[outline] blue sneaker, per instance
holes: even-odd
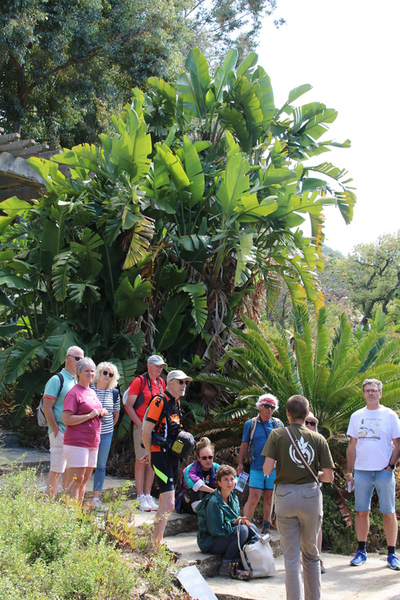
[[[350,565],[355,566],[359,566],[367,561],[367,553],[364,551],[358,550],[354,558],[350,561]],[[395,555],[390,555],[393,556]]]
[[[389,553],[387,556],[387,565],[390,569],[395,570],[400,570],[400,562],[395,553]]]

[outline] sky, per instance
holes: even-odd
[[[398,114],[400,85],[399,80],[400,38],[398,31],[400,19],[400,0],[383,0],[379,3],[368,0],[278,0],[274,18],[285,17],[287,24],[276,29],[271,18],[265,20],[258,49],[259,61],[271,78],[276,107],[283,106],[290,90],[308,82],[314,88],[299,99],[298,104],[318,101],[338,111],[338,117],[323,138],[338,141],[351,140],[351,149],[336,149],[319,157],[320,162],[328,161],[341,168],[345,168],[353,180],[357,196],[353,220],[350,225],[346,225],[336,207],[326,208],[325,244],[347,255],[356,244],[375,242],[383,233],[395,233],[400,227],[400,196],[396,182],[398,168],[397,145],[400,138],[400,120]]]

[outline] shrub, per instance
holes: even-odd
[[[35,472],[31,470],[2,476],[0,490],[0,597],[10,600],[22,598],[28,599],[65,600],[74,598],[96,600],[127,599],[135,586],[136,578],[134,572],[126,567],[126,563],[119,550],[98,527],[94,519],[76,506],[68,506],[62,501],[53,502],[41,497],[35,485]]]

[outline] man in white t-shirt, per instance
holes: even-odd
[[[400,454],[400,423],[395,411],[379,404],[382,393],[382,382],[375,379],[366,379],[363,383],[363,395],[366,402],[366,407],[352,414],[347,433],[350,437],[347,453],[347,481],[350,486],[354,484],[355,494],[355,507],[356,511],[355,526],[358,543],[358,550],[355,556],[349,563],[353,566],[359,566],[367,561],[366,542],[369,529],[369,514],[372,494],[375,487],[378,493],[380,510],[383,514],[383,524],[388,548],[387,567],[396,570],[400,570],[400,562],[395,553],[398,527],[395,509],[395,488],[394,469]]]

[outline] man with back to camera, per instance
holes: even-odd
[[[50,469],[47,480],[47,494],[52,499],[57,493],[60,480],[66,466],[66,460],[64,456],[63,445],[64,434],[66,427],[62,421],[62,417],[64,401],[65,396],[75,384],[75,371],[77,362],[84,357],[84,353],[82,349],[76,346],[71,346],[67,351],[65,363],[65,367],[60,372],[63,379],[62,384],[59,375],[53,375],[46,384],[43,396],[43,405],[42,409],[47,421],[48,426],[50,449]]]
[[[349,562],[353,566],[359,566],[367,561],[366,542],[369,529],[369,514],[373,489],[377,489],[380,510],[383,514],[383,520],[384,530],[388,547],[387,566],[391,569],[400,571],[400,562],[395,553],[398,527],[395,509],[395,486],[394,469],[400,454],[400,425],[398,417],[394,411],[380,404],[380,399],[382,395],[382,382],[376,379],[366,379],[363,383],[363,395],[367,405],[351,415],[347,434],[350,438],[347,453],[347,472],[346,476],[348,484],[354,485],[356,514],[355,523],[358,545],[358,550],[354,558]]]
[[[165,387],[165,382],[161,377],[162,370],[166,364],[160,355],[151,355],[147,361],[147,373],[135,378],[130,385],[129,392],[125,406],[125,411],[133,422],[133,437],[135,453],[135,478],[137,493],[137,499],[139,502],[139,509],[146,512],[159,509],[151,495],[151,491],[154,478],[154,472],[151,465],[145,464],[142,460],[146,453],[142,445],[142,426],[143,418],[150,401],[154,395],[164,393]]]
[[[261,453],[264,448],[270,434],[275,428],[283,427],[282,422],[272,416],[279,406],[278,399],[271,394],[262,394],[255,405],[260,415],[254,419],[247,420],[244,427],[241,446],[240,447],[237,472],[239,476],[244,470],[244,460],[250,444],[251,461],[249,481],[249,495],[242,514],[250,520],[253,518],[256,507],[263,494],[263,519],[262,534],[267,533],[270,529],[271,507],[274,484],[276,474],[274,469],[270,476],[265,476],[263,472],[264,458]]]
[[[193,380],[180,370],[172,370],[167,377],[167,385],[164,397],[160,394],[153,397],[149,405],[143,426],[142,439],[146,454],[142,460],[147,464],[151,465],[155,472],[160,491],[158,508],[155,521],[154,538],[157,543],[161,544],[169,513],[173,511],[175,504],[175,490],[178,478],[180,459],[169,454],[167,448],[162,447],[152,440],[152,434],[153,430],[160,436],[173,441],[182,425],[180,418],[180,405],[179,398],[185,395],[187,383]]]
[[[290,427],[272,430],[262,454],[266,457],[263,470],[265,475],[271,474],[276,464],[276,512],[277,524],[285,565],[285,583],[287,600],[319,600],[321,596],[320,556],[317,545],[317,538],[321,525],[323,513],[322,508],[322,492],[316,479],[322,482],[332,483],[334,478],[333,470],[334,466],[328,445],[322,435],[310,431],[304,424],[309,411],[309,402],[304,396],[296,395],[287,400],[286,411]],[[287,433],[288,428],[297,446],[296,452]],[[299,452],[313,473],[306,468],[298,454]],[[303,565],[304,591],[301,580],[301,561]],[[300,561],[300,549],[303,557]]]

